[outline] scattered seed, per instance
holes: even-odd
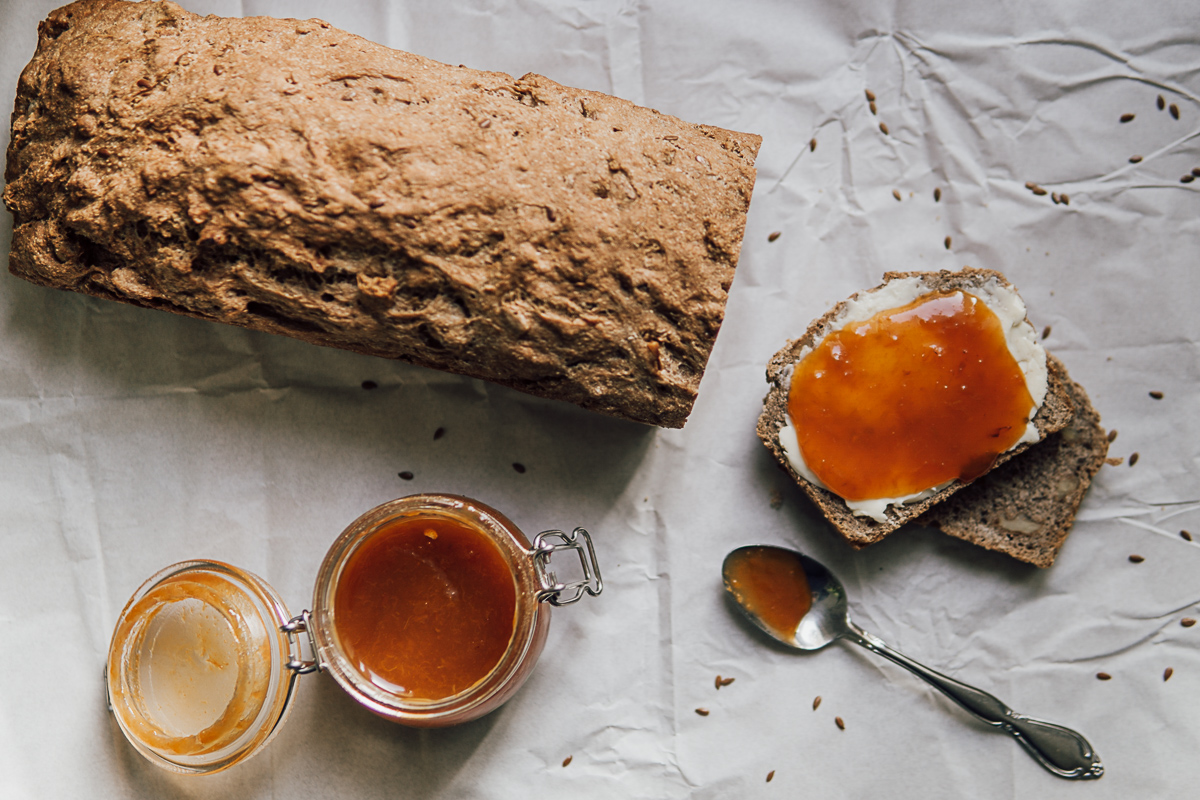
[[[370,380],[364,380],[360,386],[365,390],[372,390],[378,388],[378,384],[374,381]]]
[[[1168,667],[1164,669],[1163,678],[1164,683],[1169,680],[1173,674],[1174,671],[1172,667]]]
[[[1118,434],[1118,429],[1113,429],[1108,432],[1107,437],[1108,442],[1111,443],[1117,438]]]
[[[1160,93],[1157,97],[1156,102],[1157,109],[1161,111],[1165,109],[1165,99]]]
[[[817,148],[817,138],[812,138],[809,143],[810,151],[815,151]]]
[[[512,465],[513,469],[518,473],[523,474],[526,472],[526,466],[518,462],[514,462]]]
[[[727,686],[731,684],[736,680],[732,677],[727,677],[719,680],[718,689],[722,687]]]
[[[778,509],[782,507],[783,503],[783,497],[778,489],[772,489],[769,496],[769,504],[772,509]]]
[[[845,724],[843,719],[839,715],[835,719],[835,723],[837,727],[841,730],[845,730]]]
[[[1185,628],[1189,628],[1196,624],[1196,620],[1192,618],[1182,618],[1180,622],[1181,626]]]
[[[1173,119],[1178,120],[1180,117],[1179,109],[1176,104],[1172,103],[1169,107],[1169,112]]]
[[[440,427],[435,430],[433,435],[433,439],[437,440],[441,438],[445,435],[445,431],[444,427]]]
[[[872,115],[877,115],[877,108],[875,102],[869,102],[869,109]]]
[[[709,709],[700,707],[702,708],[696,708],[695,711],[696,714],[703,717],[707,717],[710,713]]]
[[[485,129],[490,127],[492,123],[492,119],[483,119],[479,124],[480,127]]]
[[[1027,181],[1025,184],[1025,188],[1032,191],[1037,188],[1037,184],[1031,181]]]
[[[1159,400],[1163,399],[1164,395],[1162,391],[1159,391],[1150,391],[1149,396],[1154,399]]]
[[[573,759],[573,755],[569,755],[562,761],[562,767],[566,767],[569,766]]]
[[[1133,164],[1140,163],[1143,159],[1143,155],[1134,155],[1129,157],[1128,161]]]
[[[1196,167],[1191,170],[1191,174],[1196,177],[1200,177],[1200,167]]]
[[[942,192],[939,186],[934,189],[933,195],[935,202],[940,202]]]
[[[1070,199],[1068,194],[1064,193],[1060,195],[1060,200],[1063,205],[1069,205]]]
[[[1185,184],[1190,183],[1194,181],[1196,176],[1190,173],[1186,173],[1186,174],[1180,177],[1180,182]]]
[[[136,81],[136,85],[141,88],[151,88],[152,86],[151,82],[147,79],[143,78]]]
[[[946,236],[944,240],[944,245],[945,249],[950,250],[952,246],[952,236]]]
[[[1096,676],[1098,680],[1105,681],[1111,680],[1112,676],[1105,672],[1098,672]]]
[[[1052,192],[1051,195],[1052,202],[1055,204],[1060,204],[1060,195],[1056,192]]]
[[[718,691],[722,687],[723,683],[723,679],[721,675],[717,674],[714,681],[714,686]]]
[[[1136,115],[1132,113],[1126,113],[1121,115],[1120,120],[1121,123],[1127,123],[1133,121]]]
[[[870,90],[866,88],[865,93],[866,99],[870,102],[874,102],[876,99],[876,95]]]
[[[773,242],[780,238],[782,232],[778,231],[773,231],[775,232],[770,233],[768,237],[768,242]]]
[[[1145,558],[1142,556],[1137,554],[1133,554],[1128,557],[1128,560],[1132,563],[1141,563],[1145,561]]]
[[[410,471],[403,471],[397,474],[402,480],[410,481],[414,479],[414,473]]]
[[[821,704],[822,700],[822,696],[816,696],[813,701],[812,706],[814,711],[818,709]]]
[[[370,200],[368,204],[370,208],[375,209],[383,206],[386,202],[384,199],[377,198]]]
[[[893,189],[892,194],[897,201],[901,201],[902,197],[901,193],[897,189]]]
[[[1039,186],[1033,189],[1032,192],[1035,196],[1043,196],[1047,194],[1047,190]]]
[[[773,779],[775,775],[775,770],[771,770],[767,775],[766,778],[766,782],[771,782]]]
[[[1181,530],[1180,535],[1183,540],[1191,542],[1193,539],[1192,534],[1187,530]]]
[[[1139,452],[1134,452],[1129,456],[1128,463],[1130,467],[1135,465],[1139,459]]]
[[[889,135],[889,130],[887,124],[880,122],[879,127],[880,131],[885,135]]]
[[[1044,340],[1051,334],[1052,328],[1050,325],[1044,327],[1041,338]]]

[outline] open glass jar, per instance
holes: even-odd
[[[320,566],[311,609],[292,617],[276,592],[257,576],[225,563],[200,560],[179,563],[160,571],[138,589],[118,618],[105,669],[109,704],[121,729],[137,750],[159,766],[183,773],[212,773],[241,762],[264,747],[285,717],[300,673],[327,671],[356,701],[380,716],[412,726],[445,726],[467,721],[491,712],[515,693],[529,675],[545,643],[552,607],[601,592],[602,581],[588,532],[543,531],[531,543],[509,519],[482,503],[454,495],[426,494],[399,499],[367,511],[337,538]],[[562,584],[551,569],[551,557],[569,551],[578,556],[581,578]]]

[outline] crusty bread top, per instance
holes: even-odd
[[[950,535],[1042,567],[1051,566],[1072,527],[1077,511],[1091,482],[1107,457],[1109,442],[1099,416],[1083,387],[1066,377],[1066,386],[1076,411],[1069,425],[1032,447],[1020,457],[1006,463],[927,511],[914,523],[937,528]],[[1054,356],[1048,356],[1056,371],[1065,376],[1065,370]]]
[[[790,342],[773,356],[767,365],[767,380],[770,386],[757,426],[758,436],[842,536],[856,548],[874,543],[967,485],[957,479],[944,489],[921,501],[905,505],[890,505],[886,511],[886,523],[854,514],[841,497],[808,481],[793,468],[779,441],[779,430],[787,423],[787,403],[792,365],[798,361],[803,350],[814,346],[829,332],[832,322],[841,315],[848,303],[863,294],[856,293],[813,322],[803,336]],[[1039,441],[1068,424],[1074,412],[1058,361],[1048,361],[1048,387],[1045,399],[1033,419],[1039,433]],[[877,291],[890,281],[913,277],[921,278],[930,291],[969,291],[994,279],[1015,292],[1004,276],[993,270],[967,268],[958,272],[943,271],[932,273],[885,273],[883,284],[868,291]],[[1028,449],[1030,443],[1023,443],[1002,454],[993,465],[993,469]]]
[[[9,269],[37,283],[452,371],[646,423],[680,428],[690,411],[720,324],[742,241],[760,137],[691,123],[597,92],[568,88],[535,74],[521,77],[456,67],[381,46],[316,21],[198,16],[170,2],[84,0],[54,11],[40,26],[37,52],[20,78],[7,157],[5,202],[15,219]]]

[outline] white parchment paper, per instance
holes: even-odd
[[[1200,549],[1178,531],[1200,531],[1200,183],[1179,182],[1200,160],[1200,22],[1193,0],[1154,3],[804,2],[457,0],[442,3],[186,0],[196,13],[311,17],[432,58],[610,92],[689,120],[763,134],[759,177],[728,313],[691,420],[683,431],[658,431],[454,376],[46,289],[0,274],[0,625],[5,665],[0,690],[0,798],[370,798],[686,797],[1107,798],[1190,796],[1200,779],[1200,630],[1179,623],[1200,613]],[[116,614],[143,579],[176,560],[210,556],[265,576],[297,611],[308,606],[319,560],[340,530],[369,506],[419,490],[466,493],[502,509],[527,531],[582,525],[593,531],[607,583],[603,597],[558,611],[536,675],[506,707],[476,723],[441,731],[414,731],[372,717],[321,674],[304,678],[288,726],[262,755],[221,775],[197,779],[163,773],[128,747],[105,709],[100,670]],[[1001,269],[1023,293],[1033,322],[1119,435],[1110,454],[1139,461],[1103,468],[1056,566],[1043,572],[926,529],[907,530],[861,553],[844,546],[754,438],[767,358],[840,298],[877,284],[885,271],[970,266]],[[1074,785],[1047,774],[1020,749],[896,667],[847,644],[803,655],[776,648],[735,619],[723,596],[718,569],[727,550],[756,541],[794,545],[829,565],[845,582],[857,622],[908,654],[993,693],[1019,711],[1084,731],[1108,766],[1100,782]],[[8,118],[19,72],[34,52],[37,24],[56,2],[2,0],[0,20],[0,118]],[[1066,206],[1028,192],[1027,180],[1071,198]],[[0,253],[9,250],[12,217],[1,214]],[[1154,106],[1157,94],[1180,109],[1178,121]]]

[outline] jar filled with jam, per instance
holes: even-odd
[[[602,582],[588,532],[543,531],[532,542],[506,517],[482,503],[453,495],[427,494],[402,498],[372,509],[349,526],[329,549],[319,571],[311,609],[291,617],[275,590],[255,575],[218,561],[188,561],[164,569],[139,588],[120,615],[109,651],[105,676],[110,706],[122,731],[139,752],[162,767],[185,773],[214,773],[248,758],[265,746],[285,717],[300,673],[327,672],[351,697],[376,714],[406,725],[429,727],[464,723],[494,710],[517,691],[529,675],[546,641],[551,607],[601,593]],[[579,580],[558,582],[550,559],[568,552],[579,558]]]

